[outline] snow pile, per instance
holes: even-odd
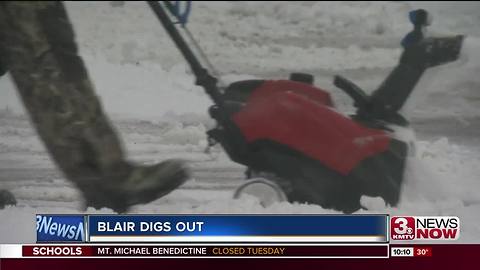
[[[456,145],[450,144],[447,138],[442,138],[432,142],[419,142],[417,145],[417,155],[409,161],[410,169],[407,170],[406,181],[404,192],[405,201],[417,200],[425,200],[429,202],[442,202],[455,200],[465,205],[477,204],[480,203],[480,197],[477,191],[480,186],[480,172],[477,165],[480,164],[480,157],[477,152]]]
[[[448,138],[442,138],[432,142],[421,141],[417,143],[417,152],[415,156],[410,158],[408,162],[400,204],[394,208],[385,208],[385,202],[380,198],[362,197],[362,204],[370,210],[362,213],[388,213],[392,215],[459,216],[461,223],[461,242],[479,243],[480,227],[478,223],[480,216],[480,197],[478,191],[480,187],[480,172],[478,168],[480,157],[477,152],[449,143]]]
[[[163,139],[168,142],[174,144],[193,144],[197,145],[204,141],[206,136],[205,135],[206,130],[204,126],[200,125],[196,126],[189,126],[185,127],[181,124],[179,124],[174,127],[163,134]]]
[[[480,162],[478,154],[462,147],[449,143],[448,139],[442,138],[432,142],[422,141],[418,142],[416,154],[410,158],[405,177],[405,184],[400,203],[398,207],[392,208],[385,207],[384,201],[379,198],[362,197],[362,204],[370,210],[363,210],[358,213],[389,213],[393,215],[450,215],[459,216],[462,223],[462,235],[460,241],[465,242],[477,242],[480,231],[480,226],[477,221],[480,217],[480,197],[478,196],[480,173],[477,167]],[[234,186],[225,189],[219,188],[223,182],[216,182],[213,189],[191,189],[187,187],[197,184],[195,180],[186,186],[150,204],[137,206],[132,209],[131,213],[175,213],[184,214],[195,213],[199,214],[214,213],[278,213],[289,214],[309,213],[316,214],[337,212],[312,205],[293,203],[277,203],[265,208],[260,205],[256,200],[247,196],[239,200],[232,199],[232,190]],[[28,227],[35,213],[111,213],[110,209],[95,210],[90,208],[86,212],[80,211],[79,197],[77,191],[70,186],[65,186],[64,180],[53,180],[53,186],[47,186],[27,186],[12,190],[23,203],[16,207],[9,207],[4,210],[0,210],[0,216],[3,220],[0,224],[0,242],[28,242],[35,241],[31,233],[18,235],[11,233],[11,228],[20,222],[26,231],[30,231],[32,227]],[[37,200],[44,205],[40,208],[32,207]],[[226,162],[226,155],[216,156]],[[45,206],[44,198],[48,198],[49,203]],[[215,161],[216,166],[223,163]]]
[[[480,162],[478,151],[449,143],[448,138],[442,138],[432,142],[418,142],[418,152],[416,157],[409,160],[409,168],[406,173],[406,184],[403,191],[401,202],[398,208],[389,210],[391,214],[408,215],[445,215],[458,216],[462,223],[462,229],[461,241],[478,243],[480,232],[480,226],[477,222],[480,218],[480,196],[478,190],[480,190],[480,171],[477,166]]]

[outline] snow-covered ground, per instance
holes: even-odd
[[[458,215],[462,222],[461,242],[480,242],[480,236],[480,130],[480,28],[480,3],[339,2],[316,2],[195,2],[189,27],[226,82],[255,77],[284,78],[292,71],[310,72],[316,76],[316,85],[331,92],[340,110],[351,111],[351,101],[330,83],[334,74],[343,74],[368,90],[374,90],[395,64],[400,53],[399,40],[411,29],[405,14],[418,6],[433,12],[434,22],[430,30],[436,34],[468,34],[462,56],[458,62],[428,71],[418,86],[405,110],[417,131],[417,154],[410,159],[400,206],[387,209],[379,198],[363,198],[363,203],[370,210],[359,213],[383,213],[413,215]],[[130,159],[144,163],[154,163],[167,158],[180,157],[191,161],[194,179],[169,195],[150,204],[133,208],[132,213],[333,213],[315,205],[281,203],[264,208],[252,199],[232,200],[232,191],[243,179],[243,168],[229,160],[219,147],[208,154],[204,152],[206,144],[205,130],[212,124],[205,111],[211,103],[200,88],[194,86],[191,74],[181,57],[145,3],[128,2],[122,7],[111,7],[109,2],[66,2],[68,12],[74,24],[81,50],[105,109],[111,116],[124,141]],[[34,213],[112,213],[107,209],[82,211],[80,195],[57,170],[30,125],[8,77],[2,77],[0,83],[0,188],[10,189],[18,198],[18,205],[0,210],[0,243],[34,242]]]

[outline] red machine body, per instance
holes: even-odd
[[[391,139],[385,130],[367,128],[336,111],[329,93],[323,90],[307,84],[288,80],[279,80],[277,81],[265,81],[249,96],[244,107],[231,117],[235,124],[239,127],[247,142],[251,143],[258,140],[266,139],[271,140],[296,150],[316,160],[343,175],[347,175],[358,164],[365,159],[387,150]]]

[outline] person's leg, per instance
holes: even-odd
[[[104,206],[112,208],[117,211],[125,211],[129,205],[149,202],[170,192],[184,182],[188,177],[188,172],[181,161],[168,161],[154,166],[144,167],[134,166],[125,161],[123,151],[119,140],[102,109],[77,48],[74,39],[74,32],[62,2],[2,2],[0,6],[0,46],[7,67],[10,72],[33,123],[50,154],[69,180],[76,184],[86,198],[87,204],[98,208]]]

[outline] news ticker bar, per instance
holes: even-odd
[[[389,244],[383,244],[334,245],[304,244],[214,244],[180,245],[176,244],[166,245],[127,245],[123,244],[113,245],[86,245],[82,244],[74,245],[0,245],[0,258],[389,258]]]
[[[354,242],[388,243],[388,215],[200,215],[88,215],[84,216],[74,215],[37,215],[37,243],[68,242],[162,242],[198,242],[254,242],[258,243],[291,242],[332,242],[350,243]]]

